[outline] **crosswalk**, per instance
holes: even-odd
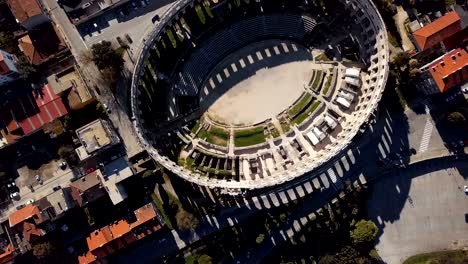
[[[428,150],[432,134],[434,126],[433,124],[429,118],[427,118],[423,133],[419,149],[419,152],[422,153]]]
[[[428,150],[434,126],[431,120],[430,116],[426,117],[426,121],[423,133],[420,144],[419,150],[420,154]],[[424,105],[424,110],[427,116],[428,115],[429,115],[432,108],[432,104],[430,98],[426,98],[420,102],[422,103],[420,104]]]

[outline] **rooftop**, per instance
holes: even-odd
[[[60,36],[56,31],[55,27],[50,23],[46,23],[29,31],[28,30],[28,34],[18,40],[20,50],[24,53],[30,63],[34,65],[39,65],[43,63],[52,58],[61,51],[67,48]]]
[[[117,204],[121,202],[127,198],[127,194],[123,186],[121,186],[120,182],[134,175],[132,170],[125,158],[121,157],[105,165],[100,176],[102,183],[105,187],[113,204]]]
[[[468,54],[466,49],[458,48],[444,55],[443,57],[436,60],[429,65],[428,69],[432,76],[440,91],[444,92],[453,87],[459,85],[466,83],[468,79]]]
[[[9,218],[9,223],[10,227],[13,227],[20,223],[33,217],[36,216],[38,222],[41,221],[40,213],[38,207],[34,205],[28,205],[23,208],[11,214]]]
[[[461,30],[460,18],[456,12],[452,11],[443,16],[429,24],[415,31],[413,35],[421,50],[425,50],[432,47],[437,44],[443,41],[454,34]]]
[[[6,1],[12,13],[16,18],[19,23],[23,23],[24,22],[30,18],[42,14],[42,10],[39,3],[35,0],[8,0]]]
[[[64,10],[70,16],[70,20],[75,24],[78,24],[86,21],[89,19],[97,16],[112,8],[120,5],[129,1],[130,0],[60,0]]]
[[[118,137],[111,131],[111,127],[106,121],[98,119],[76,130],[76,133],[86,153],[78,153],[79,155],[81,154],[80,158],[82,159],[86,158],[85,154],[91,155],[94,152],[105,147],[113,144],[119,142]]]
[[[0,129],[3,129],[8,141],[11,142],[21,137],[32,133],[39,129],[44,125],[68,113],[68,112],[61,98],[54,93],[51,87],[48,84],[37,90],[31,90],[15,99],[4,104],[4,106],[0,108]]]
[[[101,188],[101,183],[100,179],[101,171],[97,170],[80,178],[70,184],[71,191],[71,195],[76,202],[81,206],[85,205],[87,202],[91,202],[100,198],[106,194]]]

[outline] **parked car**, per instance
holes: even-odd
[[[25,205],[23,204],[19,205],[15,208],[18,210],[19,210],[25,207]]]
[[[26,204],[27,205],[32,204],[36,201],[33,199],[31,199],[27,201]]]
[[[15,192],[10,194],[10,198],[15,200],[19,200],[20,196],[19,192]]]
[[[159,22],[160,20],[160,16],[158,15],[154,15],[156,16],[153,16],[152,20],[151,20],[154,25],[155,22]]]
[[[65,170],[67,166],[67,163],[64,161],[58,164],[58,165],[60,169]]]
[[[130,44],[134,43],[133,42],[133,41],[129,35],[127,34],[125,34],[125,37]]]
[[[120,36],[117,36],[116,39],[120,46],[126,46],[126,43],[122,40]]]
[[[468,186],[466,185],[465,184],[464,189],[465,194],[468,194]]]
[[[61,188],[61,186],[59,185],[57,185],[53,187],[53,190],[54,192],[60,190]]]

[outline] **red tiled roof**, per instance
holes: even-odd
[[[4,75],[9,73],[10,71],[11,73],[11,70],[8,65],[7,65],[3,56],[2,52],[0,52],[0,75]]]
[[[6,1],[12,13],[21,24],[31,17],[42,14],[42,12],[41,8],[39,4],[36,0],[8,0]]]
[[[448,53],[441,58],[431,63],[428,69],[432,76],[440,91],[444,92],[451,88],[455,86],[465,84],[468,80],[468,54],[466,49],[458,48]]]
[[[150,203],[134,211],[134,213],[137,219],[137,221],[131,224],[131,229],[133,229],[144,223],[145,223],[155,218],[156,216],[156,212],[153,207],[151,203]]]
[[[423,50],[430,48],[439,43],[443,41],[456,33],[461,30],[461,23],[460,18],[456,12],[452,11],[443,16],[438,19],[414,32],[413,35],[420,49]]]
[[[36,215],[38,219],[37,221],[41,222],[41,218],[39,210],[36,206],[32,205],[28,205],[23,208],[11,214],[10,213],[9,222],[10,227],[13,227],[22,222],[26,220],[31,218]]]
[[[107,226],[95,231],[88,236],[86,240],[88,245],[89,251],[87,254],[78,258],[79,263],[92,263],[86,261],[95,261],[97,258],[106,256],[111,254],[116,250],[123,248],[139,239],[143,238],[149,234],[155,232],[161,228],[160,223],[151,227],[152,229],[145,233],[139,232],[136,234],[134,229],[145,223],[147,223],[156,217],[156,213],[151,203],[150,203],[134,211],[137,221],[131,224],[130,224],[125,220],[119,220],[117,223]]]
[[[23,235],[24,237],[27,241],[32,242],[36,240],[38,238],[44,235],[45,235],[45,231],[41,229],[36,227],[34,224],[27,222],[23,222]]]
[[[39,91],[30,93],[20,97],[16,100],[9,103],[7,105],[0,109],[0,125],[4,124],[10,134],[21,128],[22,132],[22,136],[30,134],[41,128],[44,125],[58,118],[67,114],[68,112],[60,97],[55,94],[50,86],[47,84]]]
[[[90,252],[88,252],[84,255],[78,256],[78,260],[79,264],[91,264],[96,262],[97,257]]]
[[[6,248],[5,248],[3,253],[1,254],[0,255],[0,264],[10,263],[14,258],[16,255],[15,249],[14,248],[12,244],[8,244]]]

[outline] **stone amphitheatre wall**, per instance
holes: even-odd
[[[244,189],[256,189],[279,185],[301,176],[319,167],[332,159],[340,152],[348,147],[361,128],[365,126],[371,116],[376,110],[384,90],[389,70],[388,62],[389,58],[388,39],[384,23],[374,4],[367,0],[343,0],[350,14],[362,27],[362,39],[365,41],[361,50],[361,56],[369,65],[366,77],[363,81],[362,92],[355,110],[352,114],[352,118],[342,124],[343,132],[338,135],[336,142],[328,145],[319,152],[319,159],[301,163],[278,175],[267,177],[260,180],[254,180],[233,181],[213,179],[190,171],[179,166],[174,162],[159,153],[157,149],[153,147],[154,140],[144,129],[144,121],[140,117],[139,103],[138,98],[140,91],[139,86],[140,78],[145,61],[153,44],[159,39],[159,35],[164,32],[164,26],[174,24],[180,14],[188,6],[193,6],[193,0],[184,0],[177,3],[162,16],[159,24],[151,31],[143,42],[139,52],[139,56],[133,76],[131,91],[132,120],[140,143],[156,161],[169,170],[186,180],[196,184],[213,188]]]

